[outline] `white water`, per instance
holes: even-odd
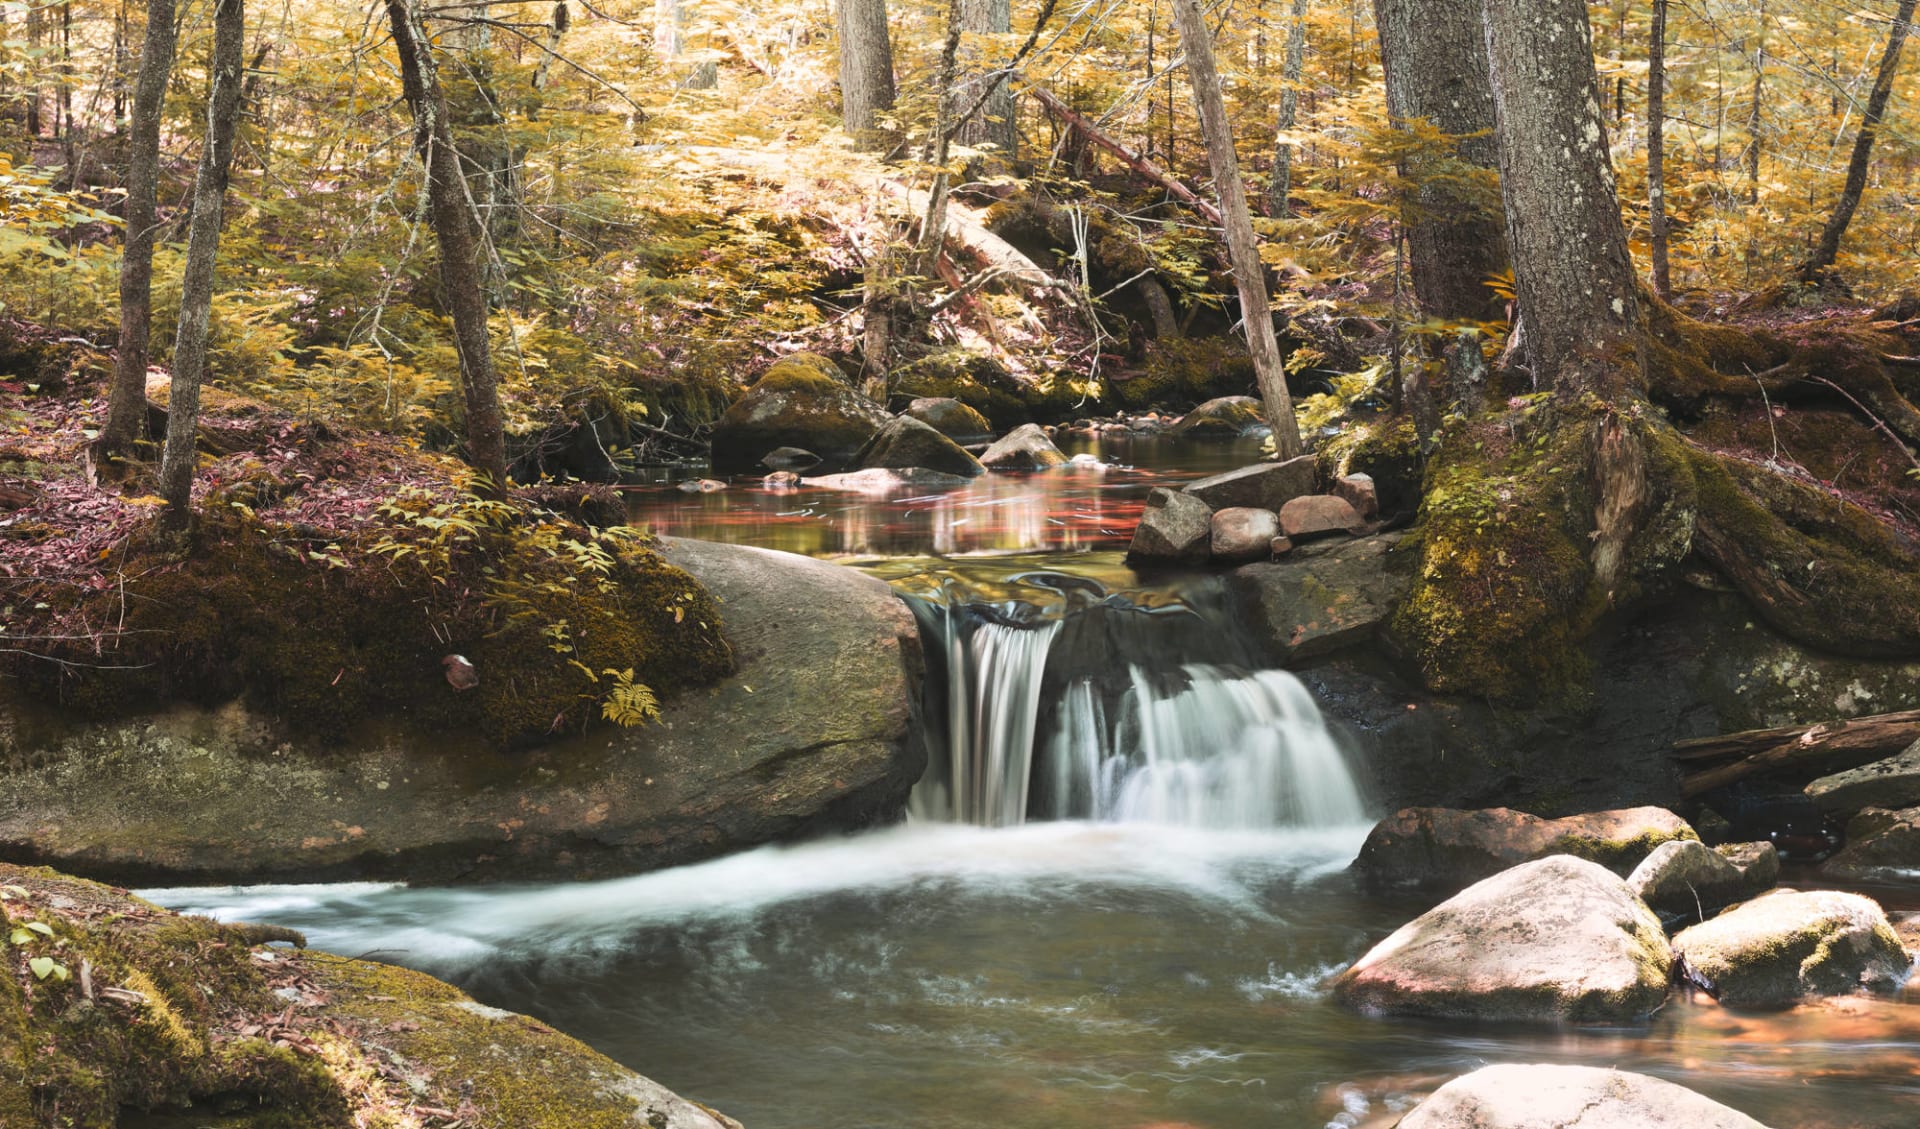
[[[954,819],[981,826],[1009,826],[1023,823],[1027,809],[1041,684],[1051,643],[1061,628],[1057,621],[1030,627],[990,622],[978,624],[969,634],[958,630],[948,607],[946,641],[949,702],[945,737],[950,760],[945,773],[931,773],[913,797],[913,814],[922,819]]]

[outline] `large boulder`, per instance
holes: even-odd
[[[268,941],[300,939],[286,931],[175,916],[121,890],[39,869],[0,866],[6,897],[0,929],[11,919],[28,940],[16,940],[0,975],[0,1045],[9,1067],[0,1073],[0,1124],[12,1129],[60,1125],[298,1126],[302,1129],[411,1124],[434,1111],[492,1129],[576,1129],[623,1126],[663,1129],[739,1129],[734,1121],[688,1101],[532,1018],[481,1005],[457,989],[423,974],[363,960],[270,947]]]
[[[1171,433],[1178,437],[1228,439],[1258,434],[1269,429],[1261,402],[1255,398],[1244,396],[1231,396],[1208,400],[1188,412],[1172,429]]]
[[[1585,814],[1550,820],[1507,808],[1468,810],[1440,808],[1406,808],[1379,822],[1371,831],[1352,867],[1368,884],[1381,887],[1410,887],[1436,891],[1456,890],[1515,865],[1553,855],[1571,855],[1596,862],[1622,875],[1628,874],[1664,842],[1698,839],[1685,820],[1662,808],[1646,807]]]
[[[1037,424],[1024,424],[993,443],[980,457],[980,462],[988,468],[997,471],[1039,471],[1066,465],[1069,460],[1053,443],[1044,431]]]
[[[1309,546],[1288,552],[1284,560],[1246,565],[1229,574],[1228,585],[1237,605],[1245,610],[1245,619],[1281,664],[1290,664],[1330,654],[1371,641],[1406,595],[1412,579],[1402,571],[1388,567],[1387,556],[1399,539],[1397,533],[1383,536]]]
[[[715,470],[725,473],[750,471],[776,448],[795,447],[817,454],[827,465],[846,466],[891,418],[885,410],[845,383],[831,362],[812,354],[800,354],[781,360],[727,410],[715,426],[712,436],[712,457]]]
[[[1128,560],[1152,563],[1200,564],[1206,562],[1210,548],[1212,514],[1206,504],[1188,495],[1163,488],[1155,488],[1150,492],[1128,551]]]
[[[1242,563],[1266,559],[1272,555],[1274,540],[1280,536],[1277,516],[1272,511],[1239,507],[1232,507],[1214,513],[1211,518],[1210,549],[1212,558],[1217,562]]]
[[[904,415],[895,418],[886,424],[861,453],[858,460],[862,469],[898,469],[919,468],[962,477],[976,477],[986,472],[985,467],[953,440],[919,419]]]
[[[1805,791],[1824,812],[1835,815],[1851,815],[1869,807],[1900,809],[1920,804],[1920,742],[1916,742],[1898,755],[1857,768],[1819,778],[1806,786]]]
[[[1763,892],[1768,886],[1753,887],[1752,882],[1759,878],[1759,871],[1744,870],[1723,854],[1693,839],[1676,839],[1660,844],[1628,875],[1628,886],[1667,922],[1700,922],[1728,905]],[[1773,850],[1769,844],[1759,844],[1771,854]]]
[[[1832,879],[1843,881],[1911,882],[1920,878],[1920,806],[1895,810],[1871,807],[1859,813],[1847,825],[1845,846],[1822,865],[1822,873]]]
[[[949,397],[920,397],[909,402],[904,414],[927,424],[949,438],[961,443],[983,442],[991,437],[992,429],[990,422],[980,412],[956,399]]]
[[[1704,923],[1682,931],[1673,938],[1674,953],[1687,964],[1691,980],[1702,985],[1724,1004],[1755,1007],[1782,1006],[1804,997],[1848,994],[1862,989],[1889,990],[1898,986],[1910,971],[1911,961],[1878,903],[1861,895],[1831,891],[1780,891],[1746,902]]]
[[[1394,932],[1334,980],[1333,995],[1341,1004],[1370,1013],[1480,1019],[1619,1023],[1638,1020],[1658,1008],[1666,998],[1671,955],[1661,923],[1617,875],[1586,859],[1558,855],[1517,866],[1477,883]]]
[[[564,739],[526,753],[495,754],[460,734],[422,732],[396,717],[368,719],[344,746],[330,747],[236,703],[214,709],[182,704],[163,713],[108,722],[37,718],[26,744],[5,750],[18,766],[0,792],[0,857],[51,862],[91,876],[159,884],[393,878],[419,882],[606,876],[676,865],[762,843],[892,819],[924,769],[925,753],[910,723],[922,663],[912,616],[884,583],[840,566],[762,549],[663,538],[661,552],[723,601],[725,634],[739,669],[723,682],[663,702],[658,724]]]
[[[1397,1123],[1397,1129],[1767,1129],[1761,1122],[1676,1084],[1642,1074],[1586,1066],[1503,1064],[1485,1067],[1448,1082]]]
[[[1285,462],[1263,462],[1192,482],[1183,487],[1184,492],[1204,502],[1212,509],[1239,507],[1264,509],[1276,512],[1295,498],[1313,493],[1317,479],[1317,467],[1313,456],[1301,456]]]

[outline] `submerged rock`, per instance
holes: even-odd
[[[1807,785],[1804,792],[1825,812],[1836,815],[1851,815],[1869,807],[1898,809],[1920,804],[1920,742],[1916,742],[1898,755],[1857,768],[1820,778]]]
[[[909,722],[922,667],[912,616],[885,584],[844,567],[770,550],[662,538],[661,552],[725,602],[724,633],[739,667],[730,678],[662,703],[659,723],[563,739],[526,753],[493,753],[466,735],[410,730],[402,718],[368,718],[345,745],[328,746],[236,703],[216,708],[186,706],[106,723],[37,716],[32,732],[0,794],[0,852],[98,876],[159,884],[388,878],[427,882],[535,877],[572,878],[624,874],[693,861],[766,842],[895,818],[924,768],[925,752]]]
[[[1587,1023],[1628,1023],[1652,1013],[1666,998],[1671,955],[1661,923],[1618,876],[1585,859],[1558,855],[1519,865],[1469,887],[1384,939],[1333,982],[1334,999],[1347,1006],[1371,1013],[1499,1020],[1553,1020]]]
[[[1673,840],[1660,844],[1628,875],[1628,885],[1667,922],[1703,920],[1728,905],[1764,891],[1768,886],[1752,887],[1749,873],[1720,853],[1695,840]],[[1773,848],[1767,844],[1757,844],[1773,855]]]
[[[877,434],[859,456],[862,469],[902,469],[917,468],[967,478],[976,477],[987,472],[983,465],[954,441],[928,424],[910,416],[901,416],[893,419]]]
[[[891,418],[885,410],[846,384],[830,361],[803,353],[778,362],[721,417],[712,433],[712,461],[719,472],[747,472],[777,448],[794,447],[818,454],[826,462],[846,466]],[[797,469],[769,464],[774,469]]]
[[[952,397],[921,397],[911,401],[903,414],[927,424],[949,438],[963,444],[987,440],[992,434],[991,424],[981,413]]]
[[[1279,535],[1278,518],[1272,511],[1240,507],[1231,507],[1214,513],[1211,518],[1210,551],[1215,562],[1241,563],[1265,559],[1272,555],[1272,544]]]
[[[1503,1064],[1485,1067],[1446,1083],[1399,1122],[1397,1129],[1767,1129],[1760,1121],[1673,1083],[1646,1075],[1586,1066]]]
[[[1188,412],[1172,430],[1172,435],[1184,437],[1230,439],[1257,434],[1268,430],[1261,401],[1245,396],[1231,396],[1208,400]]]
[[[1295,498],[1313,493],[1316,485],[1317,467],[1313,456],[1301,456],[1285,462],[1257,464],[1195,481],[1186,485],[1183,492],[1201,500],[1214,509],[1241,507],[1264,509],[1276,512]]]
[[[1050,469],[1065,465],[1068,459],[1037,424],[1025,424],[993,443],[980,457],[980,462],[988,468],[997,471],[1033,471]]]
[[[1209,552],[1212,514],[1206,504],[1190,496],[1164,488],[1155,488],[1149,493],[1145,508],[1128,550],[1128,559],[1146,562],[1196,564],[1205,563]]]
[[[1693,829],[1671,812],[1654,806],[1548,819],[1505,808],[1466,810],[1439,808],[1407,808],[1379,822],[1371,831],[1352,867],[1370,884],[1453,891],[1525,861],[1566,854],[1597,862],[1619,874],[1628,874],[1664,842],[1697,839]]]
[[[1920,878],[1920,806],[1897,810],[1870,808],[1858,814],[1847,826],[1847,845],[1822,865],[1822,874],[1841,881],[1912,881]]]
[[[1861,990],[1891,990],[1904,981],[1913,963],[1877,902],[1859,895],[1832,891],[1780,891],[1745,903],[1713,919],[1680,932],[1672,941],[1676,955],[1685,961],[1691,977],[1726,1005],[1762,1007],[1786,1005],[1803,997],[1845,994]]]

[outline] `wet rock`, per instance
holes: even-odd
[[[979,461],[988,468],[997,471],[1038,471],[1065,465],[1068,460],[1038,425],[1025,424],[992,444],[981,456]]]
[[[967,485],[972,479],[956,475],[915,467],[902,469],[874,468],[837,474],[806,477],[804,486],[874,496],[883,496],[908,491],[956,489]]]
[[[1206,504],[1191,496],[1164,488],[1155,488],[1149,493],[1141,520],[1136,529],[1128,551],[1128,559],[1146,562],[1199,564],[1206,562],[1210,546],[1212,514]]]
[[[1770,842],[1723,843],[1715,847],[1715,851],[1735,866],[1741,873],[1751,897],[1772,888],[1778,883],[1781,867],[1779,853]]]
[[[777,471],[766,476],[761,480],[765,489],[776,491],[790,491],[798,488],[801,483],[801,478],[797,473],[790,471]]]
[[[1278,518],[1272,511],[1240,507],[1231,507],[1212,514],[1210,541],[1212,558],[1219,562],[1240,563],[1266,559],[1272,555],[1272,543],[1279,535]]]
[[[1834,815],[1850,815],[1869,807],[1896,809],[1920,805],[1920,742],[1916,742],[1897,756],[1817,779],[1805,787],[1805,792],[1824,812]]]
[[[1652,1013],[1666,998],[1671,952],[1659,921],[1618,876],[1585,859],[1560,854],[1520,865],[1471,886],[1388,936],[1334,981],[1333,997],[1345,1006],[1372,1013],[1458,1018],[1612,1023],[1631,1022]]]
[[[1335,534],[1357,534],[1363,531],[1365,523],[1353,506],[1343,499],[1330,495],[1309,495],[1288,501],[1279,511],[1280,524],[1285,535],[1295,542]]]
[[[922,397],[911,401],[904,414],[925,423],[949,438],[963,444],[988,439],[992,433],[991,424],[982,414],[958,400],[948,397]]]
[[[1821,866],[1822,874],[1832,879],[1844,881],[1885,881],[1910,882],[1920,879],[1920,806],[1897,810],[1870,808],[1857,815],[1846,827],[1847,844]]]
[[[1868,897],[1833,891],[1779,891],[1744,903],[1713,919],[1680,932],[1673,940],[1674,953],[1686,962],[1691,975],[1725,1005],[1761,1007],[1786,1005],[1803,997],[1847,994],[1863,989],[1885,991],[1897,987],[1909,973],[1911,961],[1879,905]]]
[[[1371,521],[1379,516],[1379,502],[1375,483],[1372,476],[1362,473],[1340,476],[1333,480],[1330,492],[1350,504],[1363,520]]]
[[[1260,433],[1268,429],[1261,402],[1255,398],[1243,396],[1230,396],[1206,401],[1188,412],[1172,430],[1173,435],[1186,437],[1231,439]]]
[[[1183,492],[1199,499],[1214,509],[1241,507],[1265,509],[1277,512],[1294,498],[1313,493],[1316,485],[1317,468],[1313,456],[1302,456],[1282,463],[1260,463],[1193,482],[1183,487]]]
[[[148,884],[403,879],[422,883],[621,875],[691,862],[757,845],[897,818],[925,766],[925,751],[910,721],[923,664],[911,614],[884,583],[838,565],[760,549],[662,537],[660,551],[721,599],[737,672],[720,683],[661,702],[660,723],[565,738],[526,752],[493,753],[461,734],[419,731],[400,718],[375,718],[343,744],[328,745],[236,703],[210,709],[189,705],[113,721],[49,719],[36,732],[31,769],[11,771],[0,794],[0,857],[30,857],[94,876]]]
[[[712,433],[712,460],[717,472],[746,472],[778,447],[798,447],[818,454],[825,463],[846,466],[891,418],[885,410],[846,384],[828,360],[804,354],[779,361],[720,418]],[[768,465],[773,469],[799,469],[795,467]]]
[[[975,477],[985,473],[985,467],[953,440],[926,423],[910,416],[900,416],[893,419],[876,435],[859,457],[862,469],[901,469],[918,468],[966,478]]]
[[[1767,887],[1750,888],[1748,873],[1720,853],[1695,840],[1672,840],[1657,847],[1628,875],[1628,886],[1667,923],[1702,921],[1726,906],[1761,892]],[[1770,845],[1759,844],[1772,854]]]
[[[1333,544],[1318,552],[1314,546],[1298,548],[1285,536],[1269,543],[1271,555],[1287,559],[1243,566],[1228,576],[1229,592],[1246,613],[1246,619],[1280,661],[1286,664],[1316,658],[1372,641],[1410,588],[1410,577],[1389,567],[1386,558],[1398,538],[1390,535]]]
[[[1761,1122],[1676,1084],[1646,1075],[1586,1066],[1503,1064],[1485,1067],[1447,1083],[1398,1122],[1398,1129],[1767,1129]]]
[[[1407,808],[1379,822],[1370,833],[1352,867],[1368,884],[1381,887],[1411,887],[1435,891],[1456,890],[1520,863],[1549,856],[1570,855],[1594,861],[1622,875],[1629,873],[1663,843],[1697,838],[1681,817],[1659,807],[1643,807],[1579,815],[1551,820],[1507,808],[1482,809]]]

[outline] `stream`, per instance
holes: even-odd
[[[1361,896],[1344,873],[1376,812],[1345,749],[1292,675],[1262,668],[1206,577],[1136,577],[1121,556],[1149,486],[1247,464],[1258,446],[1145,440],[1068,447],[1110,463],[1030,477],[992,476],[944,495],[873,497],[740,486],[702,495],[665,485],[635,493],[634,518],[662,533],[744,542],[839,559],[890,581],[915,609],[927,651],[930,766],[903,825],[862,835],[758,850],[673,870],[593,883],[438,889],[369,884],[154,890],[145,896],[180,910],[296,927],[319,948],[414,966],[456,982],[484,1003],[531,1014],[752,1129],[1269,1129],[1276,1126],[1385,1127],[1447,1079],[1491,1062],[1568,1062],[1644,1071],[1696,1089],[1780,1129],[1909,1129],[1920,1122],[1920,989],[1889,999],[1854,997],[1772,1013],[1743,1013],[1679,996],[1644,1026],[1605,1029],[1385,1020],[1349,1014],[1327,1001],[1325,980],[1424,906],[1401,898]]]

